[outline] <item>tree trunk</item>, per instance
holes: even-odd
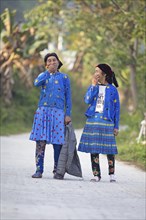
[[[13,84],[12,73],[12,67],[7,67],[4,73],[1,74],[2,79],[1,77],[2,94],[4,101],[7,105],[10,105],[12,100],[12,89],[14,82]]]
[[[83,66],[83,61],[84,51],[79,51],[76,56],[76,57],[73,67],[71,71],[75,74],[78,73],[76,74],[80,74],[80,77],[77,77],[76,82],[78,86],[82,87],[82,80]]]
[[[129,66],[130,70],[130,80],[131,90],[133,105],[133,110],[135,110],[137,106],[137,92],[136,77],[136,62],[137,52],[138,44],[138,40],[136,39],[133,45],[131,45],[129,49],[130,49],[130,52],[131,62]]]
[[[130,76],[131,86],[131,90],[133,102],[134,111],[136,109],[137,105],[137,93],[136,78],[135,80],[136,76],[136,66],[132,64],[130,64],[129,68],[130,66]]]
[[[83,66],[83,61],[84,51],[81,51],[77,53],[75,63],[74,61],[74,65],[72,69],[72,72],[81,72],[82,74]]]

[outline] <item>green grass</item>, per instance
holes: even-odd
[[[13,124],[14,123],[7,125],[2,125],[1,130],[1,135],[3,136],[7,136],[20,133],[26,133],[31,131],[31,127],[26,126],[24,123],[15,123]]]
[[[118,160],[127,162],[128,163],[135,165],[143,170],[146,170],[146,145],[142,144],[142,142],[138,143],[136,141],[137,133],[132,131],[131,133],[128,129],[125,131],[120,132],[117,138],[118,151],[118,155],[116,157]]]

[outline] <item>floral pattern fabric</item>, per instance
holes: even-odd
[[[99,159],[99,154],[91,154],[91,159],[92,171],[94,176],[97,176],[101,178],[101,173]],[[108,165],[109,175],[112,174],[114,174],[115,170],[115,155],[107,155]]]

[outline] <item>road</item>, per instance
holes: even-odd
[[[14,135],[6,137],[1,137],[1,220],[50,220],[131,220],[146,220],[145,201],[145,187],[146,179],[145,172],[131,165],[128,165],[122,162],[116,161],[116,169],[117,183],[110,183],[107,171],[107,160],[105,156],[100,155],[102,178],[100,182],[96,183],[90,182],[92,176],[90,160],[90,154],[77,152],[80,158],[83,174],[83,179],[66,174],[64,180],[55,180],[52,173],[53,167],[53,150],[51,145],[47,146],[45,158],[45,171],[42,179],[34,179],[30,177],[35,172],[35,162],[34,158],[35,150],[35,142],[29,141],[29,134],[23,134],[19,135]],[[77,141],[79,141],[82,130],[76,130]]]

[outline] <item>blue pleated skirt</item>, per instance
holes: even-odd
[[[33,141],[44,140],[45,140],[47,144],[64,144],[64,131],[65,127],[64,122],[64,111],[60,109],[47,107],[39,107],[35,113],[34,118],[31,134],[29,139]]]
[[[114,129],[114,124],[112,121],[104,120],[102,114],[103,113],[95,113],[95,115],[94,116],[87,119],[85,126],[82,133],[78,149],[78,151],[89,153],[110,154],[116,154],[118,153],[116,143],[115,137],[113,133]]]

